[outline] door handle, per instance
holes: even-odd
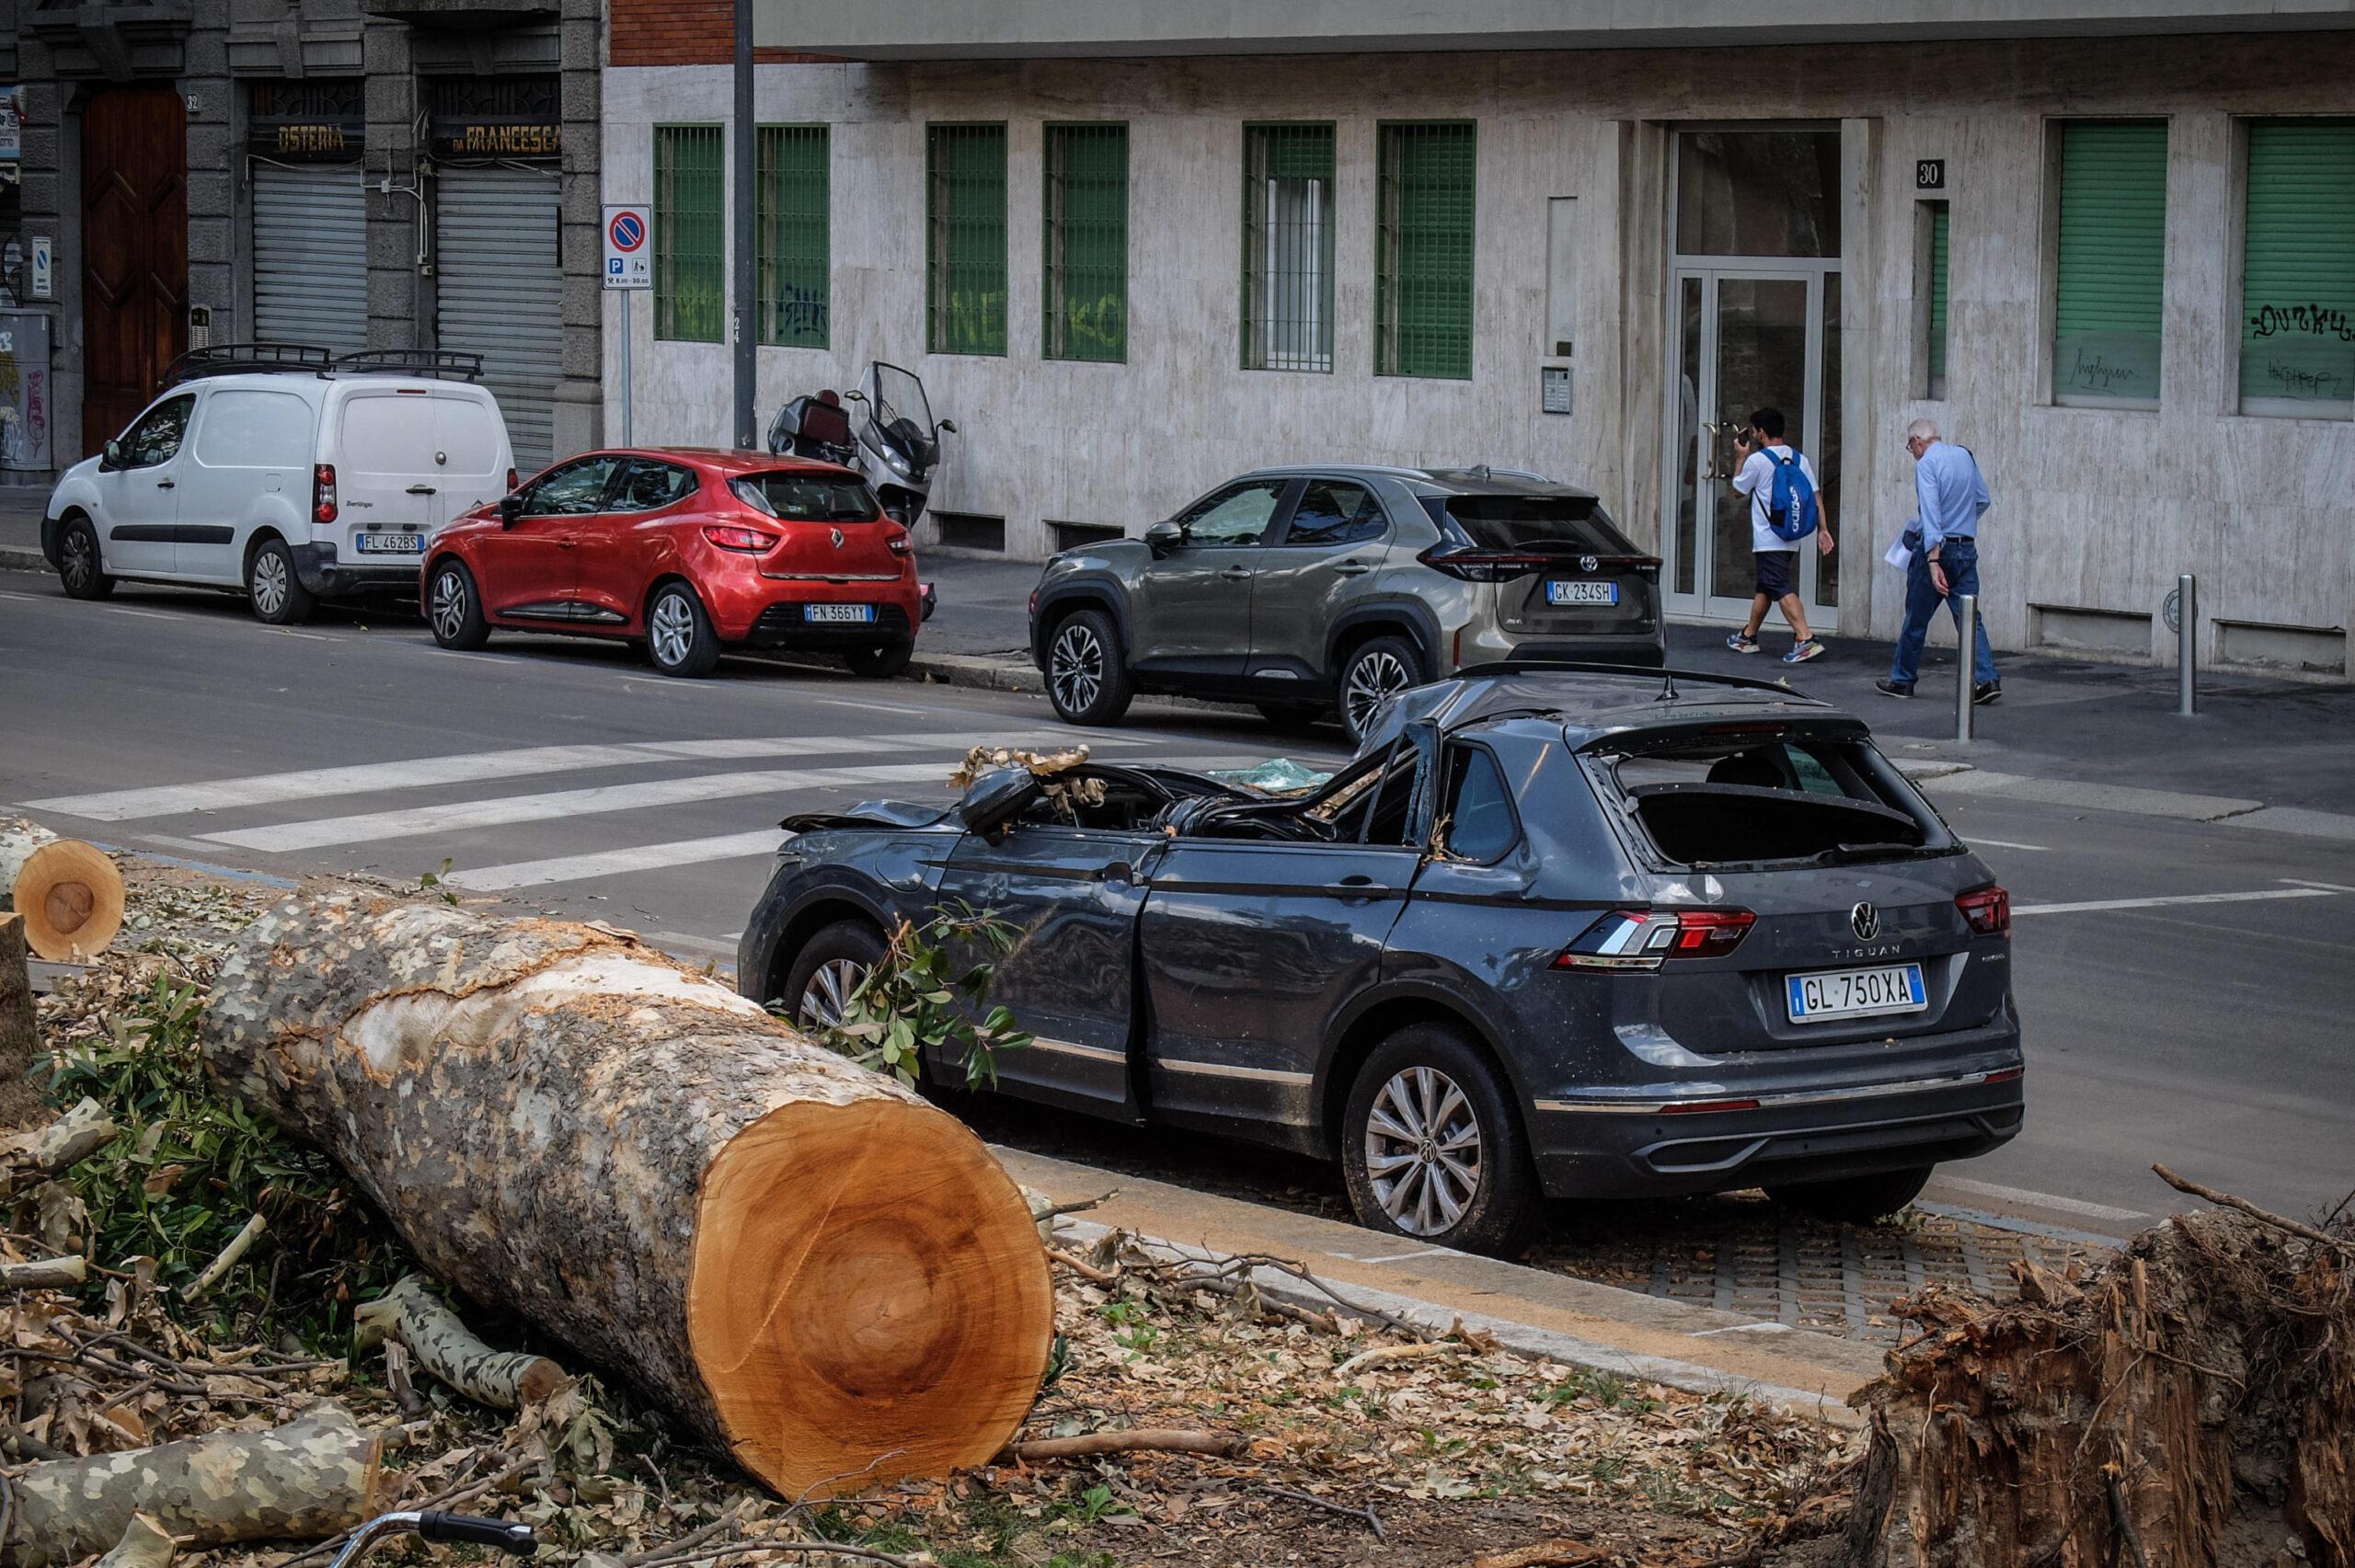
[[[1100,867],[1093,874],[1095,880],[1109,884],[1128,884],[1133,881],[1134,868],[1129,863],[1116,862]]]
[[[436,487],[421,484],[408,486],[406,493],[410,495],[426,496],[437,494]]]
[[[1706,482],[1719,477],[1717,472],[1717,441],[1719,425],[1710,422],[1703,422],[1700,427],[1704,434],[1704,454],[1698,476],[1699,481]]]
[[[160,489],[171,489],[176,487],[176,480],[167,478],[156,481],[156,487]]]
[[[1368,564],[1355,559],[1348,559],[1336,564],[1332,568],[1337,576],[1352,577],[1362,575],[1372,569]]]
[[[1222,571],[1218,575],[1223,580],[1233,581],[1247,580],[1253,574],[1249,568],[1239,567],[1232,567]]]
[[[1353,889],[1371,889],[1376,885],[1374,879],[1369,876],[1360,874],[1348,876],[1340,878],[1335,886],[1339,888]]]

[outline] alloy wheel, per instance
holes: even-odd
[[[463,633],[468,611],[468,598],[465,580],[457,568],[450,567],[443,570],[436,578],[433,590],[431,614],[433,630],[443,641],[456,641]]]
[[[1392,1222],[1407,1235],[1430,1236],[1448,1230],[1460,1220],[1479,1192],[1482,1177],[1482,1136],[1469,1100],[1452,1079],[1435,1068],[1406,1068],[1384,1083],[1371,1107],[1365,1132],[1366,1173],[1378,1201]]]
[[[1410,676],[1403,661],[1385,650],[1377,650],[1357,660],[1350,668],[1343,696],[1352,731],[1361,730],[1372,719],[1382,701],[1410,685]]]
[[[796,1024],[804,1030],[840,1027],[849,1013],[851,999],[866,978],[866,968],[851,958],[833,958],[823,963],[813,970],[797,1006]]]
[[[681,594],[671,591],[658,601],[650,619],[649,636],[656,658],[666,666],[678,666],[687,660],[695,637],[695,631],[692,608]]]
[[[67,531],[61,544],[61,576],[66,587],[77,593],[86,590],[98,575],[98,566],[93,540],[85,529],[77,526]]]
[[[1065,713],[1082,713],[1094,704],[1101,690],[1105,672],[1104,647],[1092,629],[1083,623],[1066,625],[1056,636],[1051,654],[1049,679],[1058,704]]]
[[[284,610],[289,591],[289,583],[285,557],[274,550],[265,550],[256,557],[252,570],[251,594],[256,609],[265,617],[275,617]]]

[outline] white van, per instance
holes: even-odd
[[[161,394],[100,453],[64,472],[42,521],[42,549],[73,598],[104,598],[119,578],[244,589],[258,619],[278,624],[304,619],[316,598],[417,589],[425,547],[439,529],[468,509],[511,492],[518,481],[503,416],[491,392],[475,383],[479,356],[438,352],[381,351],[330,360],[324,349],[227,346],[182,358]]]

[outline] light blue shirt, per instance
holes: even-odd
[[[1921,532],[1924,554],[1937,550],[1947,537],[1975,538],[1978,521],[1992,504],[1992,498],[1971,454],[1961,447],[1942,440],[1928,444],[1917,461],[1916,482],[1919,513],[1914,524]]]

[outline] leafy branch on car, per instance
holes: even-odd
[[[959,955],[981,951],[1001,957],[1014,949],[1017,933],[1011,922],[959,900],[936,907],[922,927],[902,920],[890,934],[884,956],[853,992],[843,1024],[824,1029],[821,1041],[863,1065],[890,1072],[910,1087],[915,1085],[927,1049],[952,1057],[961,1065],[967,1090],[996,1085],[998,1053],[1028,1047],[1034,1036],[1015,1027],[1010,1011],[1001,1004],[976,1017],[994,977],[996,964],[990,957],[959,967]]]

